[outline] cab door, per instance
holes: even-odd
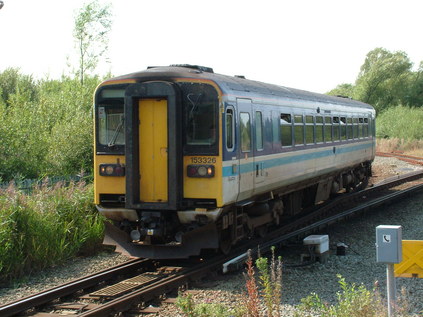
[[[168,202],[168,142],[167,119],[167,99],[141,99],[139,102],[139,139],[140,185],[140,198],[141,202]]]
[[[252,104],[250,99],[237,99],[238,119],[239,124],[238,127],[238,139],[239,145],[238,149],[239,165],[239,192],[237,202],[251,197],[254,189],[254,167],[253,142],[252,131],[253,127]]]
[[[177,91],[173,83],[156,81],[158,82],[135,83],[128,86],[125,91],[125,104],[124,109],[125,123],[125,168],[126,184],[125,207],[129,209],[146,210],[178,210],[182,195],[182,170],[181,121],[181,110],[177,96]]]

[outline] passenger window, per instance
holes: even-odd
[[[347,138],[351,140],[352,138],[353,140],[353,131],[352,118],[347,118]]]
[[[292,146],[292,121],[291,114],[281,114],[280,117],[280,122],[281,140],[282,146]]]
[[[358,138],[359,134],[358,135],[359,130],[358,129],[358,118],[353,118],[353,134],[355,139]]]
[[[315,117],[316,121],[316,132],[315,136],[316,138],[316,143],[322,143],[324,139],[324,132],[323,117],[321,116],[317,116]]]
[[[272,129],[273,141],[274,145],[279,144],[280,144],[280,124],[279,113],[274,111],[272,111]]]
[[[240,115],[240,129],[241,147],[241,151],[244,152],[250,152],[251,150],[251,129],[250,114],[248,113],[241,112]]]
[[[256,143],[256,149],[259,150],[263,150],[263,129],[262,114],[260,111],[256,111],[255,122]]]
[[[313,116],[306,116],[306,144],[314,144],[314,121]]]
[[[333,140],[335,141],[339,141],[340,139],[339,124],[340,122],[339,117],[333,117]]]
[[[368,137],[369,135],[369,129],[368,118],[364,118],[364,122],[363,129],[364,137]]]
[[[232,108],[228,108],[226,111],[226,147],[228,151],[233,151],[234,149],[234,125],[235,127],[233,120],[234,122],[233,110]]]
[[[304,129],[303,116],[301,115],[294,115],[294,144],[297,145],[303,145],[304,143]]]
[[[363,118],[359,118],[359,138],[363,138],[364,137],[364,133],[363,130],[364,132],[363,125],[364,121]]]
[[[331,117],[325,117],[325,126],[324,124],[325,132],[325,142],[332,142],[332,124]]]
[[[341,137],[341,140],[346,140],[347,138],[347,130],[346,119],[345,117],[341,117],[340,120]]]

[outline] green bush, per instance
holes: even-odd
[[[398,106],[390,108],[379,114],[379,115],[376,121],[376,135],[380,138],[396,138],[406,140],[419,140],[423,139],[423,108],[413,108],[402,106]]]
[[[47,175],[58,176],[74,175],[82,171],[91,172],[93,162],[93,128],[92,103],[94,90],[101,80],[97,77],[86,77],[82,86],[78,79],[63,77],[59,80],[44,79],[36,82],[29,76],[21,75],[17,69],[9,69],[0,74],[0,179],[7,181],[19,178],[38,178]]]
[[[190,294],[182,295],[184,294],[179,294],[176,303],[177,307],[182,311],[185,316],[192,317],[230,317],[241,316],[243,315],[241,311],[236,311],[229,309],[224,305],[219,303],[204,303],[196,304]]]
[[[60,184],[50,187],[44,185],[34,189],[32,194],[27,195],[10,186],[7,190],[0,191],[0,280],[9,280],[59,263],[79,253],[90,253],[98,249],[104,228],[102,218],[95,212],[93,204],[93,187],[80,182],[64,186]]]
[[[371,292],[362,285],[348,284],[342,276],[338,275],[337,274],[342,292],[337,293],[337,305],[331,305],[324,303],[316,293],[313,293],[306,298],[302,299],[302,303],[299,307],[300,311],[297,315],[297,317],[301,316],[305,317],[319,315],[317,316],[340,317],[351,317],[355,316],[370,317],[377,316],[376,314],[380,309],[380,303],[376,303]]]

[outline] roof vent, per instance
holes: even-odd
[[[245,79],[247,78],[243,75],[236,75],[233,77],[244,79]]]
[[[201,66],[197,65],[183,64],[173,64],[169,66],[172,67],[183,67],[193,69],[195,69],[203,72],[214,73],[213,69],[209,67]]]

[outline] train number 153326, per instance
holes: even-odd
[[[191,163],[196,164],[212,164],[216,163],[216,158],[214,157],[191,157]]]

